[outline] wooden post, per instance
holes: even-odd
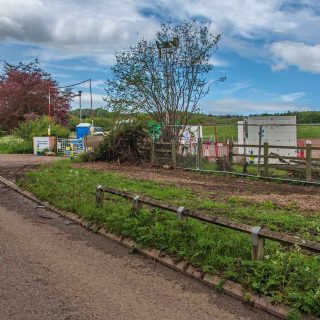
[[[101,185],[97,185],[96,188],[96,203],[97,207],[101,207],[103,203],[104,194],[103,187]]]
[[[252,259],[255,260],[262,260],[264,257],[264,242],[265,244],[264,238],[260,237],[259,236],[259,232],[261,229],[261,227],[253,227],[252,230]]]
[[[198,153],[197,157],[198,155],[198,169],[201,169],[202,159],[202,139],[200,138],[198,138],[197,153]]]
[[[151,163],[153,167],[155,163],[155,145],[153,137],[151,140]]]
[[[264,176],[268,176],[269,174],[269,165],[268,161],[269,157],[268,158],[269,154],[269,145],[266,141],[264,144]]]
[[[306,181],[310,182],[312,179],[312,169],[311,165],[312,149],[312,145],[311,143],[307,143],[306,146],[306,177]]]
[[[139,198],[140,198],[139,196],[135,196],[133,199],[132,204],[132,209],[131,211],[133,216],[136,216],[141,208],[141,202],[139,202]]]
[[[229,141],[229,152],[228,156],[229,168],[232,169],[233,163],[233,150],[234,146],[233,141],[234,140]]]
[[[173,168],[176,168],[176,143],[175,139],[172,139],[171,144],[172,161],[172,164]]]

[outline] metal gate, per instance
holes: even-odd
[[[60,156],[76,157],[80,154],[84,152],[85,150],[84,140],[82,139],[63,139],[59,138],[57,142],[57,154]]]

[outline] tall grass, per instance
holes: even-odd
[[[32,153],[33,149],[32,147],[32,143],[28,142],[23,139],[19,138],[15,136],[3,136],[5,137],[0,137],[0,154],[11,154],[28,153]]]
[[[160,183],[156,181],[142,181],[128,178],[109,172],[104,173],[92,170],[77,169],[71,166],[69,162],[63,161],[27,174],[21,185],[42,199],[48,201],[59,208],[72,211],[83,217],[101,225],[114,232],[133,239],[142,246],[154,247],[167,252],[180,259],[185,259],[204,271],[221,275],[225,278],[238,282],[249,290],[265,295],[270,296],[275,303],[282,302],[300,311],[320,316],[320,259],[319,255],[310,256],[302,254],[298,249],[291,250],[281,248],[278,244],[266,241],[266,259],[262,261],[251,261],[251,240],[249,236],[229,230],[199,222],[191,219],[184,221],[177,220],[174,214],[159,210],[142,209],[136,217],[130,214],[130,203],[117,196],[106,195],[106,200],[101,208],[96,208],[94,198],[96,184],[100,183],[107,186],[147,195],[161,200],[182,205],[197,207],[203,210],[218,210],[222,211],[232,206],[241,208],[231,218],[244,213],[248,219],[256,218],[257,207],[244,203],[238,198],[230,199],[227,204],[215,202],[209,199],[202,199],[186,188],[177,187],[169,183]],[[272,220],[276,223],[284,223],[268,213],[278,209],[270,204],[264,204],[264,209],[260,214],[264,213],[266,221]],[[298,217],[288,214],[286,220],[287,226]]]

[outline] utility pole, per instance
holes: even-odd
[[[78,92],[79,100],[79,108],[80,122],[80,124],[82,120],[82,116],[81,101],[81,95],[82,91],[79,90]]]

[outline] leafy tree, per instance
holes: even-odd
[[[58,83],[52,79],[51,75],[41,69],[37,60],[27,64],[19,63],[18,65],[14,65],[4,62],[3,73],[0,77],[0,125],[4,130],[15,128],[23,121],[36,118],[36,117],[48,114],[48,96],[50,87],[51,105],[51,114],[58,123],[62,124],[66,123],[72,97],[71,91],[61,92],[58,87]]]
[[[112,68],[113,79],[107,80],[106,96],[105,100],[110,108],[123,112],[143,112],[148,114],[157,122],[168,127],[177,124],[186,125],[194,112],[198,111],[198,101],[207,94],[209,89],[206,76],[214,67],[210,62],[212,51],[217,48],[221,35],[214,35],[209,31],[209,27],[193,22],[185,21],[175,26],[170,23],[163,24],[154,41],[142,40],[128,50],[114,54],[117,62]],[[224,81],[223,77],[216,81]]]

